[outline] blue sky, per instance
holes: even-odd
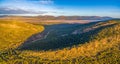
[[[60,15],[71,16],[75,15],[80,16],[107,16],[116,17],[120,18],[120,3],[119,5],[120,0],[0,0],[0,12],[1,10],[0,14],[4,15],[5,14],[19,14],[26,15],[24,14],[35,15],[51,15],[58,16]]]

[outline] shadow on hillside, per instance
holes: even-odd
[[[91,31],[80,34],[73,34],[62,37],[52,38],[52,37],[47,39],[43,39],[39,41],[36,41],[32,43],[31,44],[29,39],[27,40],[29,41],[24,43],[17,48],[20,50],[34,50],[32,51],[42,50],[46,51],[49,50],[53,50],[62,49],[68,47],[72,47],[72,46],[80,44],[85,44],[83,43],[88,42],[94,39],[93,37],[101,30],[107,27],[110,27],[116,25],[114,24],[110,24],[112,25],[103,26],[98,28],[94,30],[91,30]],[[87,26],[88,24],[84,24]],[[95,23],[93,23],[93,24],[97,24]],[[38,34],[34,35],[35,36]],[[90,24],[91,24],[90,22],[89,25]]]

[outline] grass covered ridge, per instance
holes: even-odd
[[[13,48],[18,46],[24,42],[27,38],[36,33],[41,32],[44,30],[44,27],[39,25],[38,27],[38,25],[34,25],[27,23],[16,21],[6,21],[0,20],[0,50],[8,49],[9,48]]]
[[[45,58],[51,60],[58,60],[62,59],[63,60],[72,59],[82,56],[86,57],[85,56],[89,57],[94,56],[100,52],[104,50],[109,49],[115,46],[119,46],[120,42],[120,24],[116,22],[112,21],[108,21],[110,22],[107,22],[107,24],[111,24],[115,23],[116,25],[109,27],[105,28],[100,31],[95,35],[92,36],[93,40],[85,43],[86,44],[81,44],[77,46],[73,46],[72,48],[66,48],[62,50],[52,51],[37,52],[33,52],[29,51],[24,52],[26,56],[27,55],[38,56],[42,58]],[[104,21],[103,24],[105,23]]]
[[[115,20],[104,22],[99,23],[99,25],[110,24],[115,24],[110,26],[109,26],[102,29],[97,32],[99,33],[94,34],[90,37],[93,39],[88,42],[85,42],[85,44],[80,44],[76,46],[66,48],[58,50],[53,51],[49,50],[51,51],[31,51],[25,50],[27,51],[11,50],[13,49],[6,50],[0,53],[0,63],[5,64],[9,63],[10,64],[120,64],[120,23],[118,21]]]

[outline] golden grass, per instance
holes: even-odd
[[[0,20],[0,50],[2,50],[10,48],[14,48],[18,46],[23,43],[26,39],[36,33],[41,32],[45,29],[43,28],[45,27],[41,26],[34,25],[27,23],[16,21],[4,21]]]
[[[116,26],[106,28],[99,32],[96,37],[97,39],[94,40],[89,42],[85,42],[87,43],[82,45],[72,47],[71,49],[67,48],[61,50],[53,51],[24,51],[23,50],[22,55],[28,56],[32,56],[39,57],[43,59],[56,60],[62,60],[73,59],[81,56],[84,57],[88,57],[95,56],[97,53],[107,49],[109,49],[115,46],[119,46],[117,45],[120,44],[120,24],[119,24],[115,25]]]

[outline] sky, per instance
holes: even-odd
[[[120,0],[0,0],[0,15],[24,15],[22,16],[27,15],[33,16],[38,15],[47,15],[62,16],[60,15],[69,16],[108,16],[118,18],[120,18],[120,3],[119,5]]]

